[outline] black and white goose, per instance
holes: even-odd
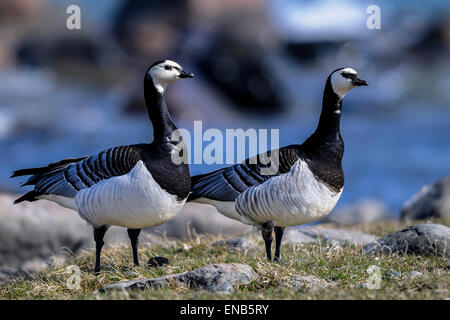
[[[215,206],[218,211],[228,217],[250,225],[260,226],[265,243],[268,260],[272,261],[272,232],[275,231],[276,242],[275,261],[281,261],[281,241],[285,227],[308,223],[321,219],[330,213],[341,196],[344,183],[344,175],[341,163],[344,150],[344,145],[340,131],[340,122],[343,98],[348,91],[357,86],[367,86],[367,82],[359,78],[356,71],[350,68],[341,68],[332,72],[326,81],[320,118],[316,131],[302,145],[289,145],[278,150],[279,160],[278,171],[270,174],[261,171],[266,165],[247,159],[242,163],[205,174],[192,177],[191,193],[188,200]]]
[[[60,205],[77,211],[80,217],[93,226],[96,245],[96,272],[100,271],[100,256],[103,245],[103,237],[108,228],[113,225],[127,228],[132,247],[134,264],[139,265],[138,250],[138,237],[141,229],[160,225],[172,219],[183,206],[190,191],[190,176],[188,164],[175,164],[170,155],[183,147],[184,141],[173,141],[172,135],[177,129],[169,114],[164,97],[164,91],[168,85],[182,78],[190,78],[194,75],[186,71],[174,61],[166,60],[156,62],[149,67],[144,79],[144,94],[149,116],[153,126],[153,142],[149,144],[139,144],[113,147],[91,156],[73,159],[67,159],[50,164],[46,167],[18,170],[13,173],[12,177],[32,175],[23,185],[34,185],[34,189],[16,200],[15,203],[44,199],[56,202]]]

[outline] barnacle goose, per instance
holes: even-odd
[[[340,122],[343,96],[355,86],[367,86],[367,82],[359,78],[356,71],[350,68],[341,68],[333,71],[327,79],[324,91],[321,115],[316,131],[301,145],[290,145],[276,150],[272,150],[270,154],[278,153],[279,159],[278,171],[271,174],[262,173],[261,169],[268,166],[259,161],[252,161],[248,159],[241,163],[209,173],[192,177],[192,186],[188,201],[213,205],[223,215],[250,225],[260,226],[265,243],[267,258],[272,261],[272,232],[274,231],[276,240],[275,261],[281,261],[281,241],[285,227],[309,223],[320,219],[329,214],[339,200],[344,184],[344,175],[341,163],[345,147],[340,132]]]
[[[192,78],[193,74],[186,71],[174,61],[165,60],[153,63],[146,72],[144,80],[144,95],[150,119],[153,124],[153,142],[149,144],[139,144],[114,147],[88,157],[64,159],[44,167],[19,170],[13,172],[12,177],[32,175],[23,185],[34,185],[34,189],[17,199],[15,203],[44,199],[56,202],[60,205],[77,211],[80,217],[93,226],[96,245],[96,257],[95,272],[100,271],[100,256],[103,245],[104,234],[111,225],[126,227],[131,241],[134,263],[139,266],[138,249],[138,238],[141,229],[161,225],[174,217],[184,204],[190,190],[190,176],[188,164],[175,164],[170,157],[172,153],[185,148],[182,139],[175,141],[171,137],[177,128],[173,122],[167,108],[164,96],[164,91],[168,85],[182,78]]]

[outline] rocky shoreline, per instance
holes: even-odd
[[[93,248],[92,231],[91,227],[81,219],[74,212],[47,201],[31,203],[12,204],[16,196],[9,194],[0,194],[0,217],[2,221],[0,225],[0,281],[4,281],[22,274],[27,274],[43,270],[52,266],[55,260],[63,260],[70,255],[77,255],[84,249]],[[450,230],[447,226],[427,223],[415,225],[381,237],[355,230],[353,226],[358,223],[374,223],[388,219],[389,215],[385,207],[379,202],[371,200],[363,200],[354,205],[340,210],[325,219],[326,226],[304,226],[288,229],[284,239],[285,243],[296,244],[324,241],[336,246],[351,245],[361,246],[364,254],[393,254],[397,253],[437,255],[450,258],[450,251],[446,248],[450,243]],[[244,251],[258,250],[258,246],[245,236],[235,237],[252,232],[252,228],[218,214],[213,207],[188,203],[175,219],[159,227],[144,231],[140,243],[160,244],[168,238],[188,239],[197,234],[208,234],[221,235],[226,239],[217,242],[213,245]],[[401,217],[409,219],[434,216],[442,218],[450,217],[447,196],[450,189],[450,178],[448,177],[424,188],[404,204]],[[128,244],[128,238],[125,231],[120,228],[114,227],[106,234],[106,245]],[[421,214],[417,208],[422,208]]]

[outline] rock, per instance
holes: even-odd
[[[186,1],[177,0],[168,2],[160,0],[147,1],[143,0],[123,0],[117,9],[115,17],[112,21],[113,23],[112,27],[119,44],[124,48],[128,56],[132,56],[136,55],[147,61],[154,60],[158,57],[171,55],[169,54],[177,48],[179,38],[181,37],[182,27],[184,26],[183,19],[190,16]],[[166,35],[168,39],[164,39],[164,35]],[[154,37],[147,37],[151,34]]]
[[[401,212],[401,218],[418,219],[423,219],[431,217],[442,217],[446,218],[450,217],[450,176],[447,177],[430,185],[423,186],[421,190],[404,203]]]
[[[314,276],[302,276],[296,275],[291,277],[290,281],[284,282],[283,281],[282,285],[290,287],[292,287],[295,289],[318,289],[335,288],[337,287],[337,283],[333,282],[328,282],[324,280],[322,280]]]
[[[249,266],[245,264],[234,263],[226,264],[222,263],[220,264],[212,264],[183,273],[168,275],[157,278],[152,278],[136,279],[115,283],[104,287],[101,291],[107,291],[117,289],[138,289],[143,290],[152,288],[154,289],[168,286],[172,282],[193,289],[207,290],[213,292],[232,292],[235,284],[246,284],[258,278],[256,272]]]
[[[410,276],[414,278],[423,276],[423,273],[418,271],[412,270],[414,271],[410,271],[409,274]]]
[[[393,278],[397,278],[401,277],[401,272],[397,271],[393,269],[390,269],[389,273],[387,275],[388,277]]]
[[[7,266],[2,266],[4,267],[0,267],[0,284],[1,282],[5,282],[7,281],[18,277],[25,276],[29,273],[21,269],[13,267]]]
[[[36,1],[24,1],[4,0],[0,6],[0,21],[4,26],[8,26],[8,24],[13,24],[36,19],[41,18],[44,12],[49,9],[45,1],[40,0]]]
[[[239,238],[233,238],[231,239],[218,241],[213,243],[213,246],[220,246],[225,247],[230,249],[243,250],[241,251],[249,250],[253,250],[257,249],[257,248],[256,244],[252,241],[246,238],[242,237],[237,237]]]
[[[367,254],[388,254],[399,253],[428,255],[429,256],[435,255],[450,258],[450,250],[447,248],[450,243],[450,228],[446,226],[438,224],[418,224],[386,236],[371,243],[364,247],[363,251]]]
[[[157,257],[153,257],[149,259],[148,264],[149,266],[154,268],[163,266],[171,263],[169,259],[164,257],[159,257],[159,256]]]
[[[222,32],[218,32],[215,40],[205,53],[205,57],[199,61],[199,66],[202,73],[210,85],[214,86],[215,89],[226,95],[233,105],[238,111],[257,112],[260,114],[275,114],[280,112],[285,108],[285,104],[279,92],[274,84],[278,75],[270,72],[264,62],[263,58],[250,49],[247,42],[243,42]],[[228,71],[229,75],[227,78],[219,75]],[[239,80],[243,87],[232,84]],[[236,50],[236,48],[246,48],[243,50]],[[241,88],[249,88],[249,90],[244,90]],[[272,77],[267,77],[269,73]]]
[[[92,229],[84,222],[73,211],[59,207],[58,205],[45,201],[33,203],[22,203],[15,205],[12,204],[15,196],[2,194],[0,197],[0,218],[2,222],[0,225],[0,265],[5,265],[20,268],[25,261],[38,258],[44,260],[56,253],[60,252],[62,247],[68,247],[72,252],[76,252],[81,248],[87,245],[92,237]]]
[[[373,223],[385,220],[388,220],[393,217],[393,213],[389,212],[387,205],[383,201],[376,199],[367,198],[359,201],[351,205],[345,206],[341,208],[336,210],[320,222],[328,223],[329,222],[340,224],[353,224],[369,222],[367,223]]]
[[[289,243],[308,243],[317,241],[322,240],[334,244],[345,245],[343,244],[353,243],[359,245],[365,245],[375,240],[376,238],[375,236],[357,231],[353,231],[318,227],[302,227],[300,228],[287,230],[283,239],[284,242]]]

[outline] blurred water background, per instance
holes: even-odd
[[[312,132],[317,124],[325,79],[333,69],[343,66],[353,67],[371,85],[350,92],[343,101],[342,132],[346,146],[343,164],[346,176],[346,185],[339,207],[364,198],[375,198],[386,202],[392,212],[397,215],[403,202],[423,186],[450,173],[450,3],[443,1],[376,1],[381,10],[381,30],[369,30],[366,25],[368,1],[220,0],[178,0],[172,1],[116,0],[110,1],[2,0],[0,6],[0,190],[18,192],[18,182],[9,179],[11,171],[20,168],[45,165],[63,158],[87,155],[115,145],[152,141],[152,131],[144,106],[142,91],[142,79],[149,64],[161,58],[171,58],[196,75],[193,81],[180,81],[167,90],[167,100],[172,116],[179,127],[191,129],[195,120],[203,120],[203,128],[280,128],[280,145],[300,143]],[[68,30],[66,9],[72,3],[81,7],[81,30]],[[214,170],[222,165],[191,165],[191,174]]]

